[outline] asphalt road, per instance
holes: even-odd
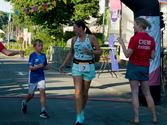
[[[25,60],[17,59],[8,59],[0,58],[0,121],[0,125],[74,125],[75,119],[75,113],[73,95],[74,97],[74,91],[73,82],[70,73],[67,75],[61,74],[56,71],[52,69],[46,72],[47,94],[47,108],[49,115],[50,113],[51,118],[44,120],[39,117],[40,107],[39,97],[38,96],[39,92],[36,92],[36,97],[29,103],[28,108],[28,112],[25,116],[20,110],[20,104],[22,99],[27,92],[28,71],[27,67],[27,63]],[[108,73],[101,74],[99,78],[96,77],[93,81],[89,93],[90,97],[86,111],[86,120],[85,125],[131,125],[130,121],[132,117],[132,114],[130,100],[130,89],[128,81],[124,77],[124,72],[118,73],[118,78],[113,77]],[[161,105],[157,106],[157,109],[159,121],[158,125],[167,125],[167,98],[163,96]],[[140,110],[141,125],[152,125],[151,120],[150,114],[145,107],[141,107]]]

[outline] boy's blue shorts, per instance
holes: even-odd
[[[94,78],[95,78],[96,73],[95,72],[95,65],[93,64],[88,64],[90,68],[90,70],[88,72],[82,71],[79,70],[79,65],[81,64],[77,64],[73,63],[72,72],[72,76],[82,76],[83,78],[83,80],[90,81]]]

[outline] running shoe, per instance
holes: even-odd
[[[84,111],[85,110],[81,111],[80,116],[82,123],[83,123],[85,119],[85,117],[84,113],[85,115]]]
[[[40,117],[46,119],[50,117],[45,111],[44,111],[40,113]]]
[[[83,125],[85,124],[81,123],[77,122],[76,125]]]
[[[21,106],[21,110],[25,115],[27,112],[27,106],[24,101],[22,101]]]

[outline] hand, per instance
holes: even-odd
[[[61,73],[65,73],[64,72],[65,65],[61,65],[59,68],[59,72]]]
[[[122,45],[124,43],[122,38],[120,37],[117,38],[117,39],[120,44]]]
[[[44,69],[47,70],[50,68],[49,65],[46,65]]]
[[[39,64],[34,66],[36,69],[41,68],[45,67],[44,66],[44,64]]]
[[[22,58],[24,58],[24,54],[25,52],[21,50],[20,49],[19,53]]]
[[[32,71],[36,71],[38,69],[35,67],[31,67],[30,70]]]
[[[83,50],[84,53],[87,54],[92,54],[93,52],[88,49],[89,48],[84,47]]]
[[[36,66],[29,66],[29,69],[32,71],[36,71],[37,70]]]

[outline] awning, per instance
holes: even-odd
[[[158,1],[162,4],[167,4],[167,0],[160,0]]]
[[[137,17],[142,16],[140,15],[145,16],[159,16],[159,10],[160,10],[159,6],[159,2],[156,0],[121,0],[121,2],[122,2],[127,6],[134,12],[134,16]]]

